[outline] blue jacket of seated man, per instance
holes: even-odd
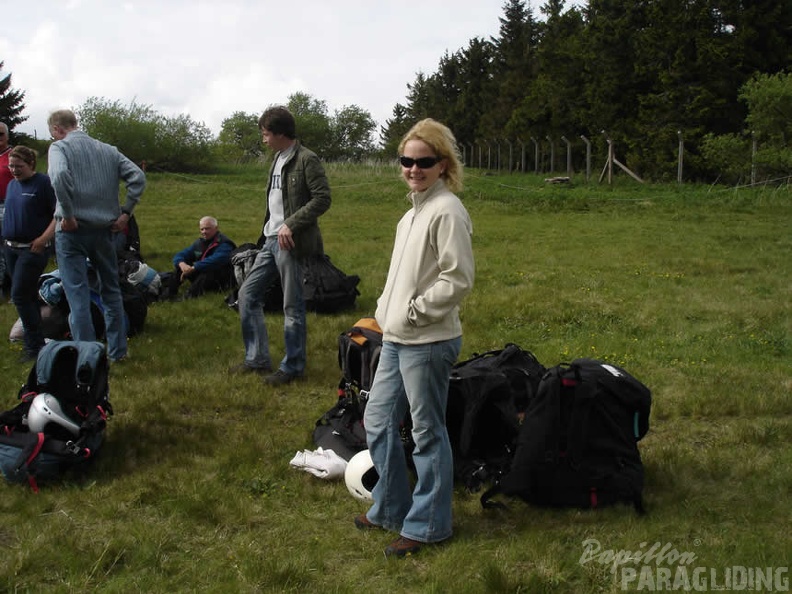
[[[196,273],[202,273],[230,265],[232,252],[236,247],[235,243],[219,231],[212,239],[199,238],[191,245],[177,253],[173,258],[173,266],[177,268],[180,262],[184,262],[194,267]]]

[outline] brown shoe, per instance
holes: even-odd
[[[394,556],[400,558],[415,554],[423,547],[424,543],[401,536],[387,546],[384,552],[386,557],[390,557]]]
[[[360,515],[355,517],[354,522],[355,526],[360,530],[365,530],[381,528],[381,526],[375,524],[369,520],[365,514]]]

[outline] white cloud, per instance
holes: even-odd
[[[0,58],[6,62],[2,74],[12,74],[12,87],[25,92],[27,122],[19,129],[46,137],[46,117],[53,108],[80,106],[90,96],[149,105],[165,115],[186,114],[218,133],[222,120],[236,111],[257,113],[272,103],[285,102],[291,93],[304,92],[327,103],[331,112],[353,103],[368,111],[381,126],[397,102],[404,103],[408,85],[419,71],[434,73],[442,54],[464,48],[471,38],[497,36],[503,3],[486,0],[425,0],[419,4],[392,0],[303,0],[294,3],[281,0],[196,0],[131,0],[121,3],[110,0],[35,0],[35,10],[6,12],[0,42]]]

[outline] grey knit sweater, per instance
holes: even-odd
[[[55,217],[58,221],[74,217],[80,225],[97,228],[110,226],[121,214],[119,182],[123,179],[126,189],[124,212],[131,213],[139,201],[146,184],[145,175],[139,167],[112,146],[96,140],[79,130],[73,130],[63,139],[51,144],[48,155],[48,173],[57,197]]]

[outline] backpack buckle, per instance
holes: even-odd
[[[484,482],[490,478],[490,473],[485,463],[481,461],[477,467],[471,474],[471,478],[475,479],[480,483]]]
[[[74,455],[78,455],[81,453],[82,449],[78,444],[71,440],[66,442],[65,449],[70,453]]]

